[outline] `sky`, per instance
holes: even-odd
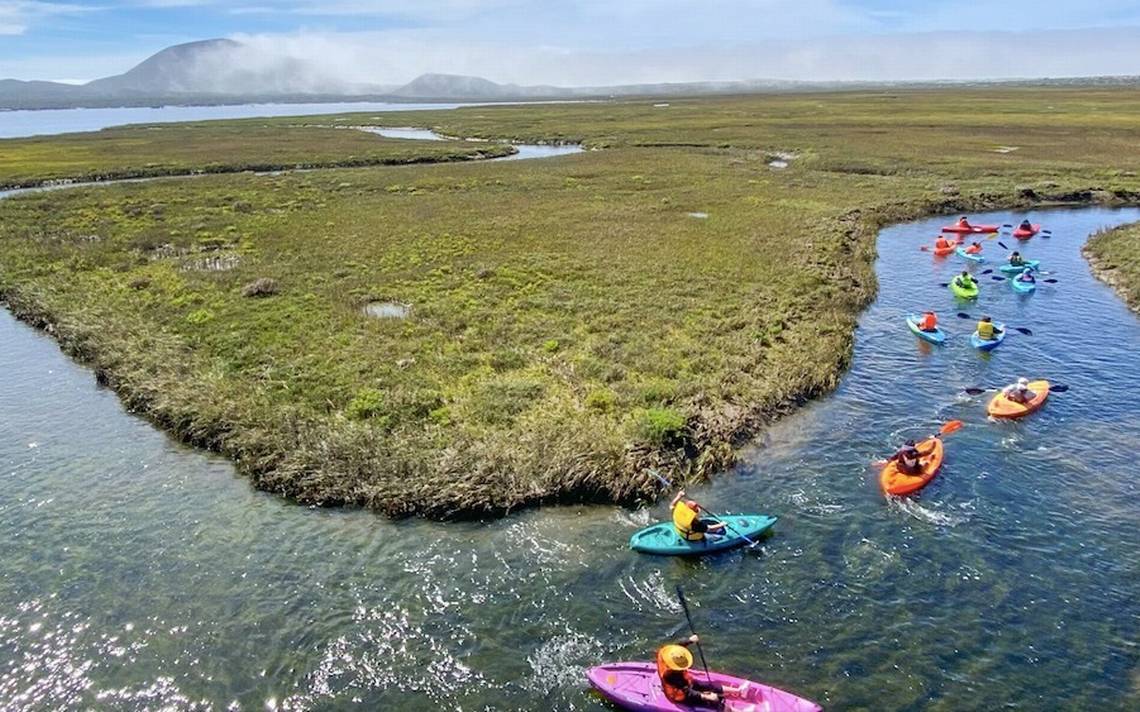
[[[501,82],[582,85],[762,78],[808,80],[955,79],[1140,74],[1140,0],[632,0],[69,0],[0,0],[0,77],[80,82],[122,72],[169,44],[231,36],[269,53],[306,59],[350,81],[399,85],[424,72],[471,74]]]

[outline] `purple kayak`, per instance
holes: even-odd
[[[708,712],[709,708],[688,706],[670,701],[665,696],[659,680],[656,667],[653,663],[637,662],[619,662],[591,668],[587,673],[588,680],[605,698],[624,709],[636,712]],[[710,679],[715,683],[735,687],[746,681],[750,685],[743,698],[727,700],[723,709],[729,712],[821,712],[822,708],[815,703],[778,689],[740,678],[713,672]],[[693,671],[698,680],[704,678],[704,671]]]

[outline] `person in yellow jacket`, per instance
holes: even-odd
[[[705,538],[705,534],[714,535],[720,535],[726,527],[725,523],[700,516],[702,509],[698,503],[692,500],[683,500],[686,491],[682,490],[673,499],[670,506],[675,529],[682,538],[688,541],[699,541]]]
[[[977,325],[976,332],[979,339],[987,341],[995,340],[1003,331],[993,324],[991,316],[982,316],[982,318]]]

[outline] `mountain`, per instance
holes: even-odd
[[[265,54],[253,47],[229,39],[214,39],[177,45],[161,50],[123,74],[99,79],[80,85],[36,81],[0,80],[0,108],[64,108],[82,106],[115,106],[170,103],[189,104],[229,103],[256,100],[312,101],[317,98],[327,101],[348,98],[377,97],[393,87],[351,84],[324,72],[313,65],[293,58]]]

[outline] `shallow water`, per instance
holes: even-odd
[[[114,126],[143,123],[161,123],[260,117],[317,115],[351,112],[374,111],[380,112],[451,109],[475,104],[448,103],[444,104],[387,103],[381,102],[340,102],[328,103],[275,104],[269,103],[233,105],[94,108],[0,111],[0,138],[8,138],[99,130]]]
[[[1036,213],[1055,236],[1020,245],[1061,283],[1018,298],[1003,284],[983,281],[982,308],[1011,325],[1032,327],[1034,337],[1013,335],[987,359],[964,343],[972,324],[962,320],[944,283],[960,264],[919,252],[943,218],[889,228],[880,236],[880,298],[861,319],[854,363],[837,392],[776,425],[747,453],[745,465],[693,493],[715,509],[741,508],[780,515],[774,534],[757,549],[696,562],[635,556],[625,547],[629,533],[665,515],[664,505],[636,513],[612,507],[552,507],[485,524],[392,523],[362,511],[305,509],[252,490],[225,460],[181,446],[134,416],[45,337],[0,312],[0,708],[201,709],[606,710],[585,688],[584,668],[606,660],[648,658],[657,643],[685,629],[672,586],[685,585],[711,665],[801,692],[833,709],[1136,709],[1140,622],[1140,501],[1132,454],[1140,443],[1140,390],[1108,387],[1111,378],[1135,377],[1140,323],[1087,269],[1078,248],[1092,229],[1140,219],[1140,210],[1090,209]],[[951,417],[968,425],[948,438],[945,471],[913,501],[884,501],[870,463],[908,436],[926,434]],[[1002,384],[1021,374],[1054,378],[1071,386],[1031,419],[1018,423],[986,423],[982,400],[959,395],[965,385]],[[921,344],[905,329],[904,314],[928,306],[938,309],[952,341],[940,349]],[[1007,223],[1017,216],[1001,213],[976,218]]]
[[[504,161],[543,158],[579,153],[585,150],[577,144],[557,145],[527,144],[518,143],[514,145],[517,150],[515,154],[487,160],[496,161]],[[449,139],[429,129],[404,127],[388,128],[377,128],[365,128],[364,130],[389,138],[399,138],[413,140],[444,141]]]

